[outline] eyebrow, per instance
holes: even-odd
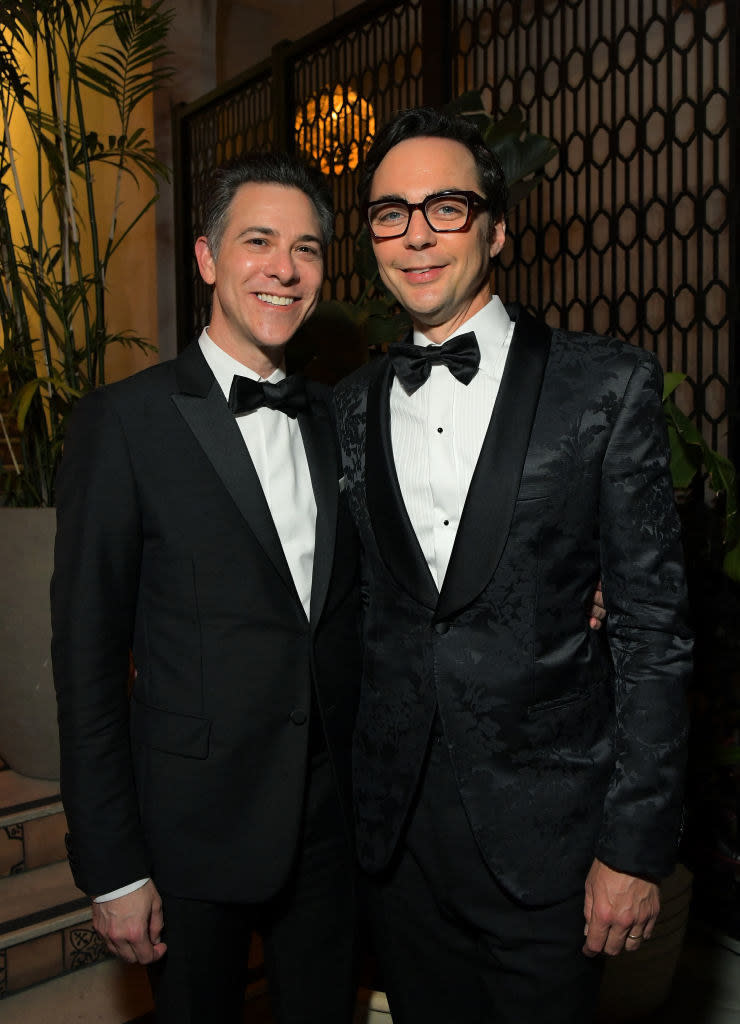
[[[244,227],[236,236],[237,240],[247,234],[255,232],[272,237],[279,237],[279,233],[273,228],[257,225]],[[323,245],[321,237],[308,233],[298,237],[295,241],[298,242],[312,241],[317,243]]]
[[[385,194],[369,201],[372,204],[382,202],[400,202],[409,203],[408,197],[395,193],[391,194]],[[419,202],[423,202],[431,196],[439,195],[445,193],[465,192],[467,190],[455,185],[453,186],[447,186],[427,193]]]
[[[404,202],[409,202],[406,198],[398,194],[385,194],[374,199],[370,200],[371,203],[386,202],[395,202],[399,201]]]

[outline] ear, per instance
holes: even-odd
[[[504,218],[491,225],[490,250],[490,258],[493,259],[501,250],[505,242],[506,232],[506,226]]]
[[[209,244],[205,236],[201,236],[196,239],[194,248],[200,274],[204,282],[209,285],[214,284],[216,279],[216,261],[211,252]]]

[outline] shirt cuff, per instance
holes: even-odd
[[[144,886],[150,879],[148,878],[143,878],[113,891],[94,898],[94,902],[99,903],[107,902],[129,894]]]

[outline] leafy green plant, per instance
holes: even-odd
[[[6,374],[10,411],[0,423],[6,466],[1,482],[6,505],[53,505],[55,479],[67,416],[78,397],[105,382],[105,354],[111,344],[150,348],[145,339],[130,331],[110,332],[106,310],[106,284],[113,256],[158,197],[158,182],[168,176],[144,130],[133,126],[139,105],[172,74],[162,63],[167,54],[166,39],[172,14],[157,0],[147,6],[142,0],[4,0],[0,14],[0,108],[3,130],[0,140],[0,321],[3,329],[0,368]],[[109,222],[101,223],[94,175],[102,165],[113,169],[113,207]],[[140,205],[124,224],[120,221],[122,184],[126,176],[149,185]],[[90,93],[98,93],[110,100],[112,123],[104,129],[87,123]],[[19,56],[24,50],[30,59],[31,73],[23,73]],[[33,145],[22,150],[15,139],[29,132]],[[22,185],[33,165],[31,194],[24,196]],[[20,438],[19,456],[10,441],[14,432]],[[17,163],[25,160],[25,174]]]
[[[679,491],[686,491],[697,483],[703,484],[705,477],[719,507],[722,523],[722,570],[732,579],[740,581],[740,524],[738,520],[738,499],[736,470],[732,463],[709,446],[698,428],[680,409],[673,398],[674,393],[686,376],[682,373],[671,372],[664,375],[663,406],[666,417],[671,453],[671,471],[674,487]]]

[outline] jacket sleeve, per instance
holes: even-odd
[[[680,827],[688,725],[686,694],[692,663],[692,638],[687,619],[687,601],[680,530],[669,469],[669,452],[662,403],[662,373],[655,357],[642,352],[627,384],[603,462],[600,501],[600,545],[608,636],[614,667],[615,735],[615,764],[605,804],[596,856],[613,868],[627,873],[659,878],[669,873],[675,864]]]
[[[109,393],[103,390],[82,399],[71,419],[57,482],[57,529],[54,572],[51,587],[53,673],[57,692],[61,755],[61,791],[70,831],[67,843],[76,884],[92,897],[118,888],[150,874],[150,865],[141,831],[130,750],[127,684],[138,588],[142,535],[136,485],[126,438]]]

